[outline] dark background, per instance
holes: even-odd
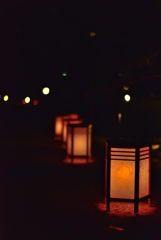
[[[7,107],[12,117],[20,113],[20,108],[25,115],[30,116],[36,114],[40,117],[36,112],[40,113],[44,116],[51,117],[52,121],[56,114],[64,114],[74,111],[79,113],[87,118],[100,115],[102,120],[106,121],[108,113],[113,111],[114,116],[119,111],[114,109],[119,108],[120,103],[123,99],[124,94],[123,85],[126,84],[130,85],[130,93],[135,100],[139,103],[142,98],[146,101],[155,98],[160,100],[160,77],[154,77],[160,73],[161,59],[161,32],[160,28],[161,24],[161,6],[160,1],[154,1],[150,2],[146,1],[131,0],[115,1],[50,1],[19,1],[0,1],[0,82],[1,96],[8,94],[9,98],[8,106],[1,100],[1,105],[5,112]],[[21,101],[25,96],[29,96],[33,99],[38,99],[39,103],[38,110],[33,109],[27,110],[32,106],[21,106]],[[43,96],[41,91],[44,86],[49,86],[51,91],[49,96]],[[89,36],[92,31],[96,33],[95,37]],[[67,71],[67,77],[62,76],[63,71]]]

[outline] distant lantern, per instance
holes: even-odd
[[[133,202],[134,204],[134,212],[138,214],[139,208],[139,202],[147,198],[150,200],[149,203],[151,206],[151,146],[149,143],[135,142],[121,140],[117,142],[106,142],[106,147],[105,170],[105,187],[106,209],[108,211],[110,211],[110,201]]]
[[[94,32],[90,32],[90,36],[93,37],[97,36],[96,35],[96,33]]]
[[[131,98],[129,94],[126,94],[124,97],[125,101],[129,102]]]
[[[38,105],[38,100],[33,100],[33,105],[36,106]]]
[[[29,103],[30,101],[30,97],[27,97],[23,100],[25,100],[25,103]]]
[[[62,76],[65,77],[67,76],[67,72],[62,72]]]
[[[82,123],[82,120],[80,119],[69,119],[67,120],[63,120],[63,128],[62,132],[63,131],[62,136],[62,140],[65,144],[66,143],[67,137],[67,125],[70,124],[78,124]]]
[[[8,95],[5,95],[3,98],[4,101],[8,101],[9,99]]]
[[[63,126],[63,120],[66,120],[70,118],[67,116],[57,116],[55,119],[55,126],[54,124],[55,132],[55,139],[60,140],[62,140]]]
[[[77,125],[73,124],[69,124],[67,127],[67,160],[69,160],[73,163],[79,161],[77,162],[81,163],[81,161],[85,161],[86,163],[91,162],[91,150],[92,132],[92,125],[78,124]]]
[[[42,93],[45,95],[48,95],[50,91],[49,87],[45,87],[42,89]]]

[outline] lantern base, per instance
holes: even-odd
[[[126,203],[133,203],[134,207],[134,213],[137,214],[138,214],[139,210],[139,203],[144,201],[147,200],[148,200],[148,203],[149,207],[152,207],[152,200],[150,195],[143,197],[139,199],[138,200],[138,201],[130,199],[122,199],[112,198],[108,198],[106,195],[105,198],[106,212],[110,212],[110,206],[111,202],[118,202],[122,203],[121,202],[125,204]]]
[[[63,161],[64,163],[78,165],[90,164],[94,162],[94,160],[90,157],[91,158],[76,157],[72,158],[70,157],[66,157]]]

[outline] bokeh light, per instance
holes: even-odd
[[[25,100],[25,103],[29,103],[30,101],[30,97],[27,97],[23,100]]]
[[[67,76],[67,72],[63,72],[62,75],[63,77]]]
[[[26,104],[25,99],[22,99],[22,104],[25,105]]]
[[[129,94],[126,94],[124,97],[125,101],[129,102],[131,98]]]
[[[97,36],[96,35],[96,33],[94,32],[90,32],[90,36],[93,37]]]
[[[8,101],[9,98],[8,95],[5,95],[3,98],[4,101]]]
[[[42,90],[42,93],[45,95],[49,94],[50,90],[48,87],[44,87]]]
[[[129,87],[127,86],[123,86],[124,90],[129,90]]]
[[[33,100],[33,105],[36,106],[38,105],[38,100]]]

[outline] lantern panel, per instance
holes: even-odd
[[[74,139],[73,146],[73,155],[78,156],[76,155],[80,156],[84,156],[87,155],[87,132],[88,128],[82,128],[76,127],[78,128],[74,128],[74,134],[73,139],[74,137],[73,141]]]
[[[139,198],[147,196],[150,194],[149,189],[149,158],[145,160],[141,160],[139,164]]]
[[[72,153],[72,128],[70,127],[68,127],[67,132],[68,130],[67,139],[67,154],[71,155]]]
[[[140,148],[140,154],[139,171],[139,198],[144,197],[150,194],[149,177],[150,177],[149,174],[150,168],[149,170],[150,160],[150,151],[149,147],[143,147],[145,148]]]
[[[67,124],[79,124],[83,121],[81,120],[77,120],[79,119],[73,120],[75,119],[71,120],[67,120],[63,121],[63,142],[66,142],[67,138]]]
[[[135,161],[113,160],[111,162],[111,172],[110,177],[111,175],[110,184],[110,197],[113,198],[133,199],[134,199],[134,188],[135,170]]]

